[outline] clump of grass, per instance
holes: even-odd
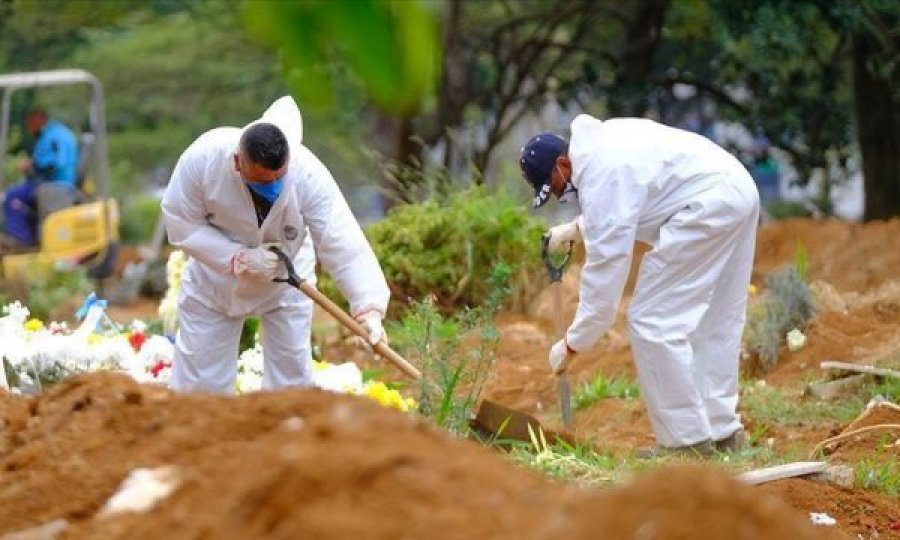
[[[550,444],[542,432],[530,431],[531,442],[493,440],[488,444],[499,444],[508,449],[507,456],[516,464],[554,478],[591,486],[606,486],[614,484],[635,470],[652,468],[656,463],[645,461],[639,461],[632,458],[621,459],[607,453],[598,452],[587,444],[575,446],[560,440]]]
[[[798,245],[794,265],[768,276],[766,280],[766,291],[762,302],[749,312],[744,334],[744,344],[749,351],[757,353],[764,369],[770,369],[777,364],[779,349],[787,333],[795,328],[805,330],[809,321],[814,317],[816,311],[813,292],[806,280],[807,262],[805,251]]]
[[[893,460],[879,460],[877,456],[860,461],[855,466],[856,485],[863,488],[878,491],[894,497],[900,496],[900,464]]]
[[[583,384],[576,391],[574,397],[574,410],[584,410],[602,399],[611,398],[630,399],[638,397],[640,393],[639,387],[636,382],[624,377],[617,377],[609,378],[601,374],[599,374],[592,380]]]

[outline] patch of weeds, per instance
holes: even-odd
[[[815,314],[814,294],[806,281],[807,261],[805,251],[798,245],[794,265],[768,276],[766,280],[766,291],[762,301],[749,311],[743,338],[746,349],[759,355],[763,369],[770,369],[777,364],[779,348],[784,341],[787,333],[794,329],[804,330]]]
[[[637,383],[625,377],[619,377],[609,378],[601,374],[599,374],[592,380],[581,385],[574,394],[574,408],[576,411],[585,409],[602,399],[611,398],[631,399],[639,396],[639,387]]]
[[[488,279],[490,291],[481,307],[462,310],[451,318],[442,314],[433,297],[414,303],[398,325],[390,327],[393,345],[402,353],[418,360],[422,378],[417,385],[419,412],[439,426],[459,435],[466,435],[469,430],[468,424],[487,378],[497,357],[500,335],[493,320],[511,291],[508,283],[513,273],[512,267],[501,262],[494,266]],[[461,336],[468,331],[478,331],[478,343],[463,350],[461,346]]]
[[[878,491],[894,497],[900,496],[900,463],[894,460],[879,460],[877,455],[874,457],[866,459],[856,464],[855,467],[856,485],[862,488]]]
[[[873,377],[863,387],[863,392],[870,399],[879,396],[889,401],[896,403],[900,403],[900,378],[884,378],[879,381]]]
[[[817,424],[828,422],[846,423],[858,416],[863,409],[867,400],[859,396],[837,401],[829,401],[803,396],[798,392],[792,393],[770,386],[754,386],[743,390],[741,398],[742,407],[750,417],[758,422],[783,425],[794,425]]]
[[[550,444],[542,432],[531,432],[531,443],[516,441],[494,441],[509,449],[507,456],[516,464],[554,478],[591,486],[606,486],[614,484],[633,471],[652,468],[658,465],[653,461],[641,461],[631,458],[622,459],[607,453],[598,452],[588,445],[573,446],[562,441]]]

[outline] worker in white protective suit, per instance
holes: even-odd
[[[752,178],[737,159],[705,137],[643,119],[614,119],[603,121],[581,114],[572,121],[570,142],[547,132],[532,138],[522,150],[520,165],[535,194],[534,207],[542,206],[553,193],[561,201],[576,200],[581,213],[574,221],[550,228],[549,248],[557,249],[582,236],[586,251],[576,315],[564,338],[552,346],[548,359],[553,372],[561,372],[576,354],[590,348],[613,323],[629,271],[635,239],[653,246],[643,257],[634,295],[628,310],[628,327],[639,380],[657,442],[656,447],[637,451],[642,458],[671,453],[711,454],[715,450],[736,450],[747,441],[737,409],[739,357],[747,294],[751,274],[760,201]]]
[[[329,171],[302,143],[302,119],[294,99],[285,96],[274,103],[260,118],[243,129],[222,126],[202,134],[180,157],[161,203],[170,242],[189,256],[179,301],[179,323],[170,384],[178,391],[234,392],[239,339],[245,317],[260,315],[264,356],[263,389],[312,384],[310,337],[312,302],[293,287],[271,280],[286,274],[276,255],[267,249],[275,244],[293,260],[298,276],[313,281],[316,256],[349,302],[351,313],[368,331],[371,345],[385,339],[382,323],[389,299],[389,289],[373,252]]]

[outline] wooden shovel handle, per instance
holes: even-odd
[[[353,334],[368,341],[369,336],[368,332],[363,326],[317,289],[306,281],[302,281],[296,287],[324,309]],[[392,363],[412,379],[418,380],[422,377],[419,370],[391,348],[383,340],[373,346],[375,352]]]

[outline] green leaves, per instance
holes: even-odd
[[[292,88],[302,100],[318,106],[341,106],[332,99],[332,81],[327,66],[332,59],[339,58],[358,76],[371,99],[385,111],[408,116],[417,110],[423,98],[431,94],[440,71],[439,36],[436,16],[424,2],[404,0],[349,0],[326,2],[311,0],[292,2],[269,0],[247,2],[244,14],[248,30],[253,37],[279,52]]]

